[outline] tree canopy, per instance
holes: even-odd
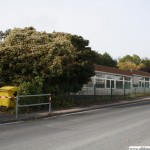
[[[105,52],[104,54],[99,54],[98,52],[94,51],[93,50],[94,55],[93,62],[94,60],[95,64],[107,66],[112,67],[116,67],[117,63],[117,61],[111,57],[108,53]]]
[[[144,58],[142,61],[142,62],[144,65],[144,67],[139,69],[142,71],[147,72],[149,72],[150,74],[150,59],[148,58]]]
[[[23,29],[17,28],[11,30],[10,29],[5,39],[3,35],[3,40],[0,44],[0,85],[20,85],[29,82],[41,87],[41,89],[45,92],[61,91],[66,92],[75,92],[81,89],[83,84],[87,83],[90,79],[90,77],[94,75],[94,71],[92,57],[93,59],[93,52],[89,46],[89,41],[84,39],[80,36],[74,35],[67,33],[55,32],[51,33],[41,32],[36,31],[33,27],[28,27]]]
[[[119,59],[119,61],[117,65],[119,68],[119,69],[126,70],[137,70],[144,67],[144,63],[143,65],[142,60],[138,55],[129,56],[131,55],[127,55],[123,57],[124,58]]]

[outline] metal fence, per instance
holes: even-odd
[[[80,95],[112,95],[110,94],[115,95],[125,95],[134,94],[136,95],[140,93],[147,94],[149,94],[150,92],[150,88],[141,88],[137,87],[127,88],[120,89],[108,88],[109,89],[103,88],[99,88],[95,86],[91,87],[83,87],[83,89],[77,93],[75,94]]]
[[[120,100],[136,98],[142,96],[150,96],[150,88],[142,88],[134,87],[130,88],[118,89],[108,88],[110,89],[103,88],[99,88],[95,86],[93,87],[83,87],[83,89],[77,93],[75,95],[75,100],[78,104],[80,103],[84,104],[85,103],[94,103],[92,102],[99,103],[109,103],[114,101],[118,101]]]
[[[16,106],[15,110],[16,114],[16,119],[18,119],[18,114],[21,113],[27,113],[28,111],[28,113],[38,110],[36,111],[43,110],[45,111],[46,109],[49,115],[51,114],[51,94],[39,94],[37,95],[20,95],[16,97]]]
[[[52,106],[54,111],[55,108],[59,109],[60,104],[64,104],[65,105],[60,108],[64,108],[66,107],[66,103],[63,102],[65,101],[70,102],[71,105],[69,106],[78,106],[97,103],[109,103],[126,99],[130,99],[135,98],[142,96],[150,96],[150,89],[148,88],[139,88],[135,87],[128,89],[130,88],[124,89],[114,89],[112,88],[108,89],[93,87],[84,87],[80,92],[68,95],[58,95],[52,98],[51,99],[51,94],[47,94],[29,95],[21,95],[16,97],[16,119],[18,118],[18,114],[34,112],[39,111],[47,111],[48,114],[51,114]],[[56,107],[53,103],[57,101],[59,101],[58,105]],[[58,97],[57,98],[57,99],[54,98]]]
[[[17,96],[15,100],[16,104],[15,107],[14,112],[9,115],[3,115],[3,113],[0,114],[0,121],[2,120],[21,119],[19,118],[24,119],[28,117],[33,118],[39,117],[40,111],[42,116],[44,113],[44,117],[47,113],[47,116],[51,114],[53,108],[53,111],[58,110],[64,108],[68,108],[76,106],[84,106],[94,104],[103,104],[110,103],[122,100],[136,98],[142,96],[150,96],[150,89],[148,88],[136,88],[138,87],[119,89],[112,89],[114,88],[107,89],[95,87],[84,87],[82,90],[76,93],[71,93],[68,95],[56,95],[51,98],[51,94],[47,94],[29,95],[21,95]],[[56,104],[57,101],[57,106]]]

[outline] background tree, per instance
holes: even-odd
[[[131,55],[127,55],[123,57],[124,58],[119,59],[119,61],[117,65],[119,68],[119,69],[126,70],[139,70],[139,69],[144,67],[144,63],[143,65],[142,60],[138,55],[129,56]]]
[[[150,59],[148,58],[144,58],[142,61],[142,62],[144,65],[144,67],[140,69],[141,71],[148,72],[150,73]]]
[[[117,61],[111,57],[108,53],[105,52],[102,56],[102,65],[112,67],[116,67],[117,63]]]
[[[95,64],[107,66],[112,67],[116,67],[117,63],[117,61],[111,57],[108,53],[105,52],[104,54],[99,54],[98,52],[94,51],[93,52],[93,56],[94,54],[93,62],[94,60]]]
[[[66,33],[60,33],[56,32],[52,33],[41,32],[37,32],[33,27],[23,28],[25,29],[16,28],[10,31],[8,34],[0,44],[0,82],[1,86],[4,85],[25,85],[25,83],[29,83],[33,85],[37,86],[44,92],[65,92],[63,93],[72,92],[76,92],[81,89],[83,84],[87,83],[90,79],[90,77],[94,75],[94,71],[92,58],[93,56],[93,52],[89,46],[88,48],[89,41],[84,39],[81,36],[73,35]]]

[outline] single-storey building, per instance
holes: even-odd
[[[117,68],[104,66],[100,65],[94,65],[95,71],[95,76],[92,77],[90,82],[89,83],[84,85],[82,91],[81,91],[77,94],[89,95],[93,95],[94,93],[93,87],[94,88],[96,88],[96,93],[99,94],[106,94],[107,91],[109,95],[110,94],[110,90],[113,89],[113,92],[118,94],[119,92],[123,93],[125,88],[127,93],[133,92],[135,90],[139,92],[150,92],[150,73],[146,72],[131,70],[129,71],[125,70],[121,70]]]
[[[119,89],[135,87],[144,88],[150,88],[150,73],[139,71],[132,70],[128,71],[124,70],[121,70],[117,68],[112,67],[108,67],[100,65],[94,65],[95,69],[95,74],[96,74],[93,78],[92,76],[92,80],[90,84],[93,84],[97,86],[95,87],[104,88],[108,88]]]

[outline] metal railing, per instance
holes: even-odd
[[[87,100],[89,96],[90,101],[91,100],[99,100],[99,101],[107,99],[109,100],[122,99],[135,98],[141,96],[150,96],[150,88],[138,88],[140,87],[125,88],[125,87],[121,89],[120,87],[120,89],[110,88],[101,88],[95,86],[91,87],[85,87],[80,91],[77,93],[76,94],[76,100],[80,99],[82,98],[83,100],[85,96]]]
[[[75,93],[71,93],[62,97],[62,95],[52,95],[53,97],[53,103],[51,100],[51,94],[46,94],[26,95],[19,95],[15,97],[15,111],[13,108],[13,116],[17,119],[23,117],[31,117],[35,118],[35,116],[50,115],[52,114],[52,108],[53,106],[53,110],[58,110],[62,108],[65,108],[67,103],[67,107],[68,109],[69,107],[68,106],[84,106],[92,104],[101,104],[110,103],[119,100],[130,99],[135,98],[141,96],[150,96],[150,88],[138,88],[138,87],[119,89],[112,89],[114,88],[107,89],[96,87],[84,87],[81,92]]]
[[[19,110],[18,112],[19,108],[27,107],[36,106],[49,105],[48,113],[50,116],[51,112],[51,94],[38,94],[36,95],[22,95],[16,96],[16,109],[15,107],[16,111],[16,119],[18,119],[18,118]],[[36,97],[40,98],[38,97],[43,97],[44,96],[50,96],[48,98],[48,102],[43,102],[39,103],[38,101],[38,103],[24,104],[19,104],[20,100],[20,98],[27,98]]]

